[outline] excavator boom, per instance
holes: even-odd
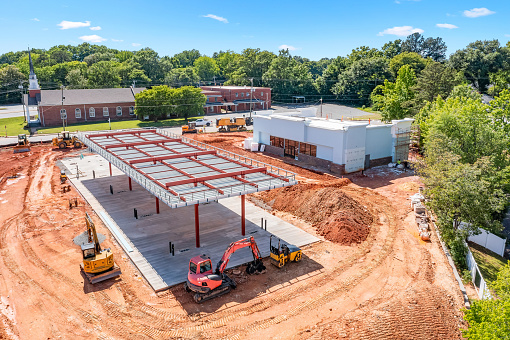
[[[223,273],[227,266],[230,258],[233,253],[240,249],[247,247],[251,247],[252,253],[255,261],[259,260],[262,258],[259,250],[257,245],[252,235],[250,238],[246,238],[235,242],[232,242],[226,250],[221,259],[218,263],[216,269],[216,274]]]
[[[96,231],[95,226],[87,212],[86,214],[86,221],[88,237],[88,242],[90,243],[94,243],[96,253],[100,253],[101,251],[100,243],[99,243]]]

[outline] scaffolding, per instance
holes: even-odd
[[[411,141],[411,128],[400,129],[400,128],[396,131],[395,148],[395,161],[407,161],[409,157],[409,153]]]

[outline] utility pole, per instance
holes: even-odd
[[[20,84],[18,87],[20,89],[21,95],[21,100],[22,100],[24,116],[25,122],[27,122],[27,119],[25,109],[24,94],[24,90],[23,85]]]
[[[252,104],[253,90],[253,78],[250,78],[251,85],[250,94],[250,114],[249,116],[251,121],[252,108]]]
[[[216,86],[216,76],[213,76],[214,86]]]
[[[60,114],[61,112],[61,116],[63,123],[63,131],[65,131],[65,118],[62,114],[64,109],[64,105],[63,107],[65,97],[64,96],[64,87],[65,86],[61,85],[61,89],[62,93],[61,97],[62,99],[61,110]]]
[[[133,88],[137,87],[136,86],[136,80],[133,80],[132,87]]]
[[[323,100],[321,96],[320,103],[320,116],[322,119],[322,106]]]

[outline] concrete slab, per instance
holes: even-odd
[[[155,291],[186,281],[188,263],[191,257],[202,254],[209,254],[214,264],[219,260],[230,243],[243,238],[241,234],[241,200],[238,196],[199,206],[200,231],[201,248],[195,248],[194,213],[194,206],[173,209],[160,203],[160,214],[156,213],[155,197],[132,180],[132,191],[129,191],[128,177],[112,165],[112,177],[109,176],[108,161],[97,155],[64,159],[62,162],[66,168],[71,181],[112,231],[112,233]],[[319,239],[255,206],[246,201],[246,237],[253,235],[263,256],[269,256],[269,237],[273,234],[291,244],[301,246],[315,242]],[[246,248],[235,253],[229,263],[229,268],[252,261],[251,251]],[[261,218],[267,220],[267,231],[260,228]],[[174,244],[174,256],[170,255],[169,242]],[[133,209],[137,209],[139,219],[135,219]],[[113,190],[111,195],[110,184]]]

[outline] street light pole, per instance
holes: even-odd
[[[60,112],[63,123],[63,131],[65,131],[65,118],[62,114],[64,109],[63,105],[64,103],[64,99],[65,99],[63,91],[64,91],[64,87],[65,86],[61,85],[61,103],[61,112]]]
[[[322,119],[322,106],[323,100],[321,96],[320,103],[320,113]]]
[[[250,121],[251,119],[252,109],[252,105],[253,89],[253,78],[250,78],[251,85],[250,94]]]
[[[27,119],[25,109],[24,93],[24,89],[23,85],[20,84],[18,87],[20,89],[22,102],[23,106],[23,109],[25,122],[27,122]]]

